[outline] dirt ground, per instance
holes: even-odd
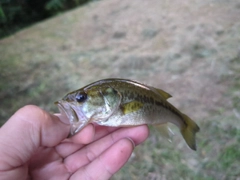
[[[237,165],[236,159],[240,157],[239,151],[240,147],[240,89],[240,0],[231,0],[227,1],[219,0],[170,0],[138,0],[103,0],[94,2],[35,25],[0,41],[0,115],[1,123],[5,122],[15,110],[26,104],[35,104],[51,112],[56,112],[57,110],[53,103],[68,92],[100,79],[114,77],[133,79],[155,87],[163,89],[173,96],[169,101],[196,121],[200,126],[201,130],[198,141],[200,150],[196,153],[189,151],[180,136],[176,136],[170,145],[161,140],[155,141],[158,135],[154,130],[146,143],[137,149],[135,158],[128,163],[127,167],[120,171],[113,179],[175,179],[240,179],[240,169]],[[158,145],[163,149],[155,152],[149,152],[150,147],[157,149]],[[220,158],[224,155],[232,158],[231,161]],[[163,154],[170,149],[173,153],[169,155]],[[139,157],[140,153],[145,153],[144,157]],[[159,161],[155,162],[153,157]],[[162,147],[161,143],[167,147]]]

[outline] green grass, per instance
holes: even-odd
[[[188,180],[196,180],[235,179],[240,176],[240,169],[239,165],[240,153],[240,130],[229,124],[229,128],[222,127],[221,124],[216,123],[214,118],[212,121],[208,120],[202,123],[200,123],[201,131],[198,136],[198,151],[196,152],[190,150],[185,147],[181,148],[178,148],[178,144],[175,137],[172,143],[170,143],[163,139],[158,132],[153,132],[149,138],[144,144],[139,146],[135,151],[135,158],[116,175],[113,179],[150,179],[154,177],[158,179],[165,178],[172,180],[179,179]],[[176,131],[176,136],[180,136],[179,135]],[[184,140],[180,138],[180,142]]]
[[[146,142],[135,149],[135,158],[132,160],[117,174],[111,179],[154,179],[183,180],[235,180],[240,178],[240,168],[239,164],[240,154],[240,132],[239,119],[232,113],[226,113],[230,110],[222,107],[217,111],[211,112],[209,117],[198,123],[201,129],[201,131],[197,135],[198,150],[195,152],[181,146],[179,147],[179,143],[187,147],[179,132],[175,129],[175,136],[172,143],[169,143],[166,139],[164,140],[160,133],[151,128],[151,135]],[[227,77],[223,77],[223,81],[229,85],[225,95],[232,99],[232,109],[240,110],[240,101],[239,97],[240,89],[240,70],[239,65],[240,59],[238,58],[230,62],[229,66],[233,73]]]
[[[120,170],[112,179],[147,179],[194,180],[226,180],[224,179],[233,180],[240,176],[240,168],[239,164],[240,154],[240,128],[233,123],[237,121],[235,115],[225,114],[226,109],[223,107],[216,111],[211,113],[209,117],[198,123],[201,129],[200,133],[197,134],[197,140],[198,148],[197,152],[190,150],[185,143],[177,128],[173,128],[175,135],[172,143],[168,142],[157,129],[150,127],[151,135],[145,143],[136,148],[134,157],[129,161],[127,165]],[[26,90],[17,94],[18,96],[13,97],[15,90],[9,94],[9,98],[2,99],[3,106],[11,107],[7,115],[12,111],[23,105],[25,103],[33,103],[47,107],[54,108],[53,102],[56,95],[61,93],[54,89],[60,88],[59,80],[54,80],[50,78],[42,78],[46,75],[36,70],[36,74],[35,83]],[[229,87],[228,93],[226,95],[232,98],[232,103],[233,109],[239,109],[240,103],[237,95],[240,85],[238,81],[234,81],[239,77],[234,76],[234,78],[228,76],[226,80],[234,79]],[[7,69],[1,73],[8,73],[7,68],[11,67],[13,69],[23,65],[18,64],[16,61],[5,61],[3,65]],[[1,86],[2,92],[14,86],[15,80],[6,84],[2,83]],[[53,89],[55,90],[49,93],[49,89]],[[13,77],[17,76],[12,71]],[[7,78],[6,80],[1,82],[7,82]],[[1,115],[5,115],[3,111]],[[232,66],[236,67],[233,63]]]
[[[3,123],[19,108],[26,104],[35,104],[51,112],[58,111],[53,102],[64,96],[68,92],[94,79],[109,75],[120,76],[124,73],[128,75],[136,74],[143,77],[147,83],[151,76],[155,78],[155,74],[167,77],[163,80],[170,82],[169,86],[173,85],[168,78],[171,74],[175,74],[183,84],[189,85],[189,79],[183,79],[181,75],[185,73],[187,70],[173,72],[173,68],[164,72],[164,68],[159,67],[153,62],[145,64],[145,58],[137,53],[132,56],[141,58],[136,58],[136,62],[142,58],[143,65],[139,68],[135,68],[133,60],[127,58],[128,54],[121,55],[118,50],[115,55],[113,49],[90,48],[91,42],[85,42],[83,37],[78,43],[82,43],[84,46],[77,46],[75,41],[71,41],[75,36],[69,34],[77,33],[77,37],[83,35],[78,33],[84,26],[72,26],[69,24],[84,21],[84,16],[76,11],[73,17],[69,13],[65,19],[59,18],[54,20],[54,26],[48,21],[35,27],[31,30],[23,32],[17,35],[16,38],[9,39],[2,44],[0,50],[1,57],[0,64],[0,101],[0,122]],[[206,109],[208,116],[201,120],[201,113],[200,118],[196,121],[199,125],[201,129],[197,136],[197,141],[198,149],[196,152],[189,149],[184,141],[177,128],[173,126],[175,134],[171,143],[165,138],[154,128],[150,127],[151,133],[147,141],[135,149],[134,155],[131,159],[112,179],[130,179],[181,180],[235,180],[240,178],[240,168],[239,164],[240,154],[240,127],[239,123],[240,105],[240,56],[229,60],[218,59],[217,52],[208,49],[208,45],[197,44],[190,49],[185,51],[187,55],[192,53],[193,60],[192,65],[197,64],[199,61],[209,63],[208,60],[216,59],[227,69],[223,76],[218,81],[226,86],[227,91],[224,90],[221,95],[226,97],[229,101],[230,105],[223,106],[224,102],[214,110]],[[109,65],[109,61],[108,51],[114,55],[113,66]],[[127,59],[124,65],[118,69],[118,59],[122,60]],[[203,74],[191,73],[186,77],[200,79],[196,77]],[[233,48],[226,43],[230,55]],[[193,103],[195,107],[199,106],[196,98]],[[164,59],[164,57],[157,57],[156,61]],[[78,29],[77,32],[72,32],[71,29]],[[186,64],[186,68],[190,68],[190,64]],[[85,44],[90,47],[84,49]],[[103,64],[101,58],[106,59]],[[232,38],[228,41],[235,42]],[[119,70],[113,73],[113,69]],[[81,13],[85,14],[88,9]],[[206,77],[210,76],[208,71]],[[193,86],[199,84],[197,81]],[[94,76],[101,73],[101,76]],[[206,65],[201,67],[206,69]],[[158,74],[159,70],[163,74]],[[26,34],[30,35],[24,38]],[[209,59],[205,58],[211,55]],[[217,72],[214,76],[218,76]],[[83,71],[87,69],[90,71]],[[100,53],[104,50],[103,54]]]
[[[134,157],[129,161],[127,165],[120,170],[112,179],[144,179],[195,180],[234,180],[240,177],[240,168],[239,164],[240,154],[240,131],[238,123],[239,121],[234,114],[225,113],[228,109],[222,107],[217,111],[211,112],[207,118],[198,123],[201,129],[200,133],[197,134],[197,140],[198,148],[197,152],[190,150],[185,143],[177,128],[173,128],[175,135],[171,143],[166,140],[157,129],[150,127],[151,135],[145,143],[136,148]],[[8,77],[1,82],[1,93],[5,92],[8,98],[2,98],[2,107],[11,107],[6,112],[1,107],[1,116],[6,117],[18,108],[25,104],[31,103],[39,105],[48,109],[54,108],[53,102],[55,101],[57,96],[64,95],[58,89],[64,87],[64,80],[59,77],[59,79],[45,78],[46,74],[41,70],[48,67],[47,61],[42,61],[42,65],[40,69],[35,68],[41,64],[32,65],[35,69],[35,79],[34,83],[28,86],[25,91],[20,91],[13,88],[18,86],[18,82],[13,78],[18,75],[11,69],[18,69],[24,67],[24,64],[20,64],[14,60],[1,62],[1,67],[6,68],[1,72],[1,76]],[[232,101],[232,108],[239,110],[240,106],[239,96],[238,96],[240,84],[238,80],[240,72],[236,64],[239,61],[232,61],[230,65],[234,73],[228,77],[224,77],[224,81],[227,81],[230,85],[228,91],[225,95],[230,97]],[[24,70],[29,71],[28,68]]]

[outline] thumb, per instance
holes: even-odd
[[[41,146],[48,147],[52,147],[56,145],[66,138],[69,132],[69,125],[62,122],[56,115],[52,115],[36,106],[31,105],[27,105],[16,112],[3,126],[0,130],[0,171],[7,171],[23,165],[28,161],[37,149],[37,148]]]

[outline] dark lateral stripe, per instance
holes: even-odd
[[[160,106],[164,108],[169,110],[180,118],[184,124],[184,125],[188,126],[187,125],[182,116],[180,115],[182,114],[178,114],[180,113],[176,111],[175,108],[171,107],[171,103],[170,106],[167,106],[167,103],[169,102],[163,103],[164,102],[155,101],[155,105]]]
[[[145,103],[153,104],[154,106],[154,99],[152,97],[148,97],[144,95],[137,95],[139,96],[135,97],[135,100],[138,101]]]

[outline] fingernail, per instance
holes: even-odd
[[[135,144],[133,140],[131,138],[127,137],[128,140],[130,140],[133,146],[133,150],[134,149],[136,145]]]

